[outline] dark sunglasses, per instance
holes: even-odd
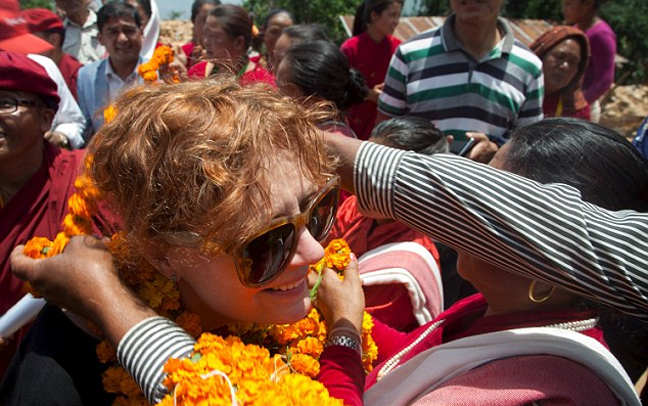
[[[333,225],[338,207],[339,193],[339,176],[330,178],[303,212],[297,215],[274,219],[267,228],[249,238],[235,253],[237,273],[242,284],[249,287],[259,287],[268,283],[278,276],[290,261],[295,253],[297,245],[297,236],[301,227],[304,226],[316,240],[321,242],[327,237]]]
[[[274,219],[268,227],[250,237],[237,249],[233,253],[238,277],[244,286],[256,288],[267,284],[277,277],[290,261],[295,253],[297,245],[297,236],[301,227],[305,226],[312,236],[318,241],[323,241],[328,235],[334,223],[338,206],[340,187],[339,176],[332,176],[324,185],[302,213],[296,215]],[[200,236],[194,233],[172,233],[175,235],[166,235],[165,240],[174,245],[194,246],[198,244]]]

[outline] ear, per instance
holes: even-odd
[[[99,32],[97,37],[99,44],[100,44],[105,47],[107,45],[104,42],[103,38],[103,34],[100,32]]]
[[[234,44],[236,49],[240,51],[241,51],[241,53],[245,54],[247,50],[245,47],[245,41],[243,36],[239,36],[235,38]]]
[[[454,140],[454,136],[452,135],[447,135],[446,137],[446,141],[449,147],[451,145]]]
[[[50,42],[55,48],[60,49],[62,46],[62,35],[57,33],[54,33],[49,35],[48,42]]]
[[[171,280],[172,274],[182,278],[184,272],[189,268],[195,266],[196,250],[192,248],[175,246],[167,249],[164,257],[147,258],[148,261],[162,274]]]
[[[370,14],[369,24],[373,23],[373,22],[379,18],[380,18],[380,16],[377,12],[373,11]]]
[[[170,260],[168,256],[161,258],[147,258],[148,262],[159,272],[166,277],[170,279],[171,275],[175,273]]]
[[[49,108],[42,108],[40,109],[41,113],[40,115],[41,125],[41,129],[43,133],[45,133],[51,130],[53,120],[55,115],[55,111]]]

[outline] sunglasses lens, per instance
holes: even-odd
[[[336,187],[326,193],[313,209],[308,225],[309,231],[316,240],[321,241],[326,238],[332,227],[336,214],[338,206],[338,188]]]
[[[242,255],[245,261],[250,264],[246,276],[246,281],[251,284],[261,284],[271,279],[282,269],[289,258],[290,254],[290,250],[294,241],[294,226],[289,223],[273,229],[259,236],[247,244],[244,249]]]

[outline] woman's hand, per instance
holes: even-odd
[[[322,272],[322,280],[317,292],[317,297],[315,305],[323,314],[329,331],[335,327],[344,326],[350,326],[357,330],[360,335],[362,330],[362,326],[364,307],[364,293],[362,289],[362,283],[358,273],[358,265],[357,260],[352,253],[351,261],[344,272],[344,279],[341,281],[336,272],[328,268],[324,268]],[[313,282],[318,278],[314,272],[309,277],[309,282]]]

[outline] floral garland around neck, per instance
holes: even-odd
[[[342,401],[330,397],[324,386],[312,378],[319,372],[319,359],[326,336],[326,328],[317,310],[312,310],[306,318],[293,324],[264,326],[236,324],[228,326],[232,335],[226,338],[202,332],[199,316],[181,309],[178,286],[136,255],[125,242],[123,233],[115,233],[107,247],[115,257],[123,280],[157,313],[174,321],[194,337],[200,336],[190,359],[171,359],[165,365],[166,378],[164,382],[170,393],[158,404],[165,406],[180,404],[239,405],[271,404],[282,405],[343,405]],[[72,235],[92,234],[91,217],[99,212],[97,203],[102,197],[88,176],[83,175],[74,182],[78,192],[70,197],[68,203],[69,213],[63,221],[63,230],[53,241],[37,236],[26,243],[24,254],[32,258],[48,258],[62,252]],[[135,381],[117,362],[114,348],[104,339],[96,346],[99,361],[110,364],[102,376],[104,390],[117,396],[112,406],[147,405],[147,401]],[[325,249],[325,257],[310,269],[319,273],[325,265],[340,272],[348,265],[350,250],[344,240],[335,240]],[[363,365],[370,372],[372,363],[377,357],[377,348],[371,336],[372,318],[365,312],[362,329]],[[85,162],[86,170],[91,163],[92,156],[88,155]],[[102,335],[97,326],[90,326],[98,336]]]
[[[169,69],[169,65],[174,59],[174,52],[169,46],[163,45],[156,48],[152,57],[148,62],[143,63],[138,66],[138,74],[143,78],[146,83],[155,83],[158,79],[158,71],[161,67],[164,70]],[[171,72],[170,82],[175,83],[181,82],[180,81],[177,71]]]

